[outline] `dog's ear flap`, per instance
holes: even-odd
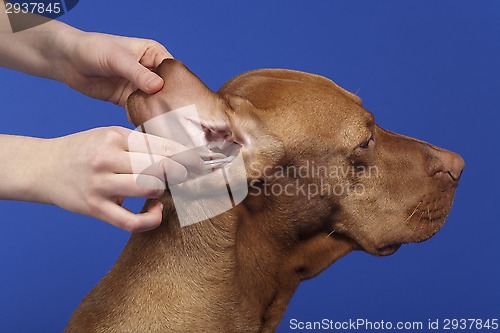
[[[172,59],[165,59],[154,71],[164,79],[164,87],[156,94],[148,95],[140,91],[134,92],[129,98],[126,106],[131,122],[137,127],[158,116],[191,105],[195,105],[201,126],[205,132],[206,142],[235,142],[241,146],[244,159],[247,166],[247,176],[251,179],[261,178],[261,170],[266,166],[275,165],[283,154],[283,147],[277,138],[273,136],[256,115],[255,108],[248,100],[234,95],[214,93],[180,61]],[[148,133],[165,137],[163,127],[167,124],[160,124],[156,129],[149,127]]]
[[[180,61],[173,59],[166,59],[154,70],[164,81],[164,87],[157,93],[152,95],[148,95],[139,90],[133,93],[128,99],[126,107],[130,120],[135,126],[139,126],[151,119],[162,114],[190,105],[196,105],[197,110],[200,117],[213,124],[214,127],[220,127],[220,131],[229,126],[226,114],[229,108],[227,104],[218,95],[213,92]]]

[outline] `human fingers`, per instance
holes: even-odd
[[[112,176],[106,184],[106,187],[102,189],[101,195],[107,198],[116,197],[129,197],[150,198],[148,199],[158,198],[162,196],[166,188],[165,182],[154,176],[143,174],[117,174]]]
[[[137,61],[127,50],[123,48],[121,54],[114,54],[112,59],[109,60],[109,65],[112,71],[118,76],[120,76],[128,80],[139,89],[148,94],[152,94],[158,92],[163,86],[164,82],[162,78]]]
[[[147,48],[143,55],[139,61],[143,65],[148,68],[155,68],[159,66],[163,60],[168,58],[173,59],[172,54],[162,45],[156,41],[139,39],[137,43],[143,44],[147,44]]]
[[[115,43],[128,50],[135,55],[138,55],[138,59],[140,63],[146,67],[150,68],[154,68],[160,65],[163,60],[168,58],[173,59],[173,55],[160,43],[152,39],[137,38],[133,37],[128,37],[112,35],[106,35],[112,38]]]
[[[96,217],[119,228],[123,229],[130,232],[141,232],[151,230],[161,225],[163,205],[159,202],[152,202],[145,212],[136,214],[113,202],[108,201],[104,203],[100,214]]]
[[[188,171],[185,166],[173,160],[166,158],[153,162],[145,156],[135,158],[128,163],[122,166],[123,168],[121,172],[117,172],[118,175],[131,176],[137,177],[141,175],[151,176],[162,182],[168,181],[169,184],[179,184],[185,181],[188,175]],[[149,186],[149,183],[144,184]],[[141,179],[135,179],[138,181]]]
[[[176,141],[135,131],[129,134],[128,141],[128,150],[131,154],[129,156],[134,163],[137,159],[138,164],[144,161],[144,157],[133,153],[140,153],[152,155],[148,159],[153,163],[157,162],[161,159],[166,157],[176,161],[186,167],[191,172],[196,172],[203,169],[203,161],[200,156],[200,149],[190,148]]]

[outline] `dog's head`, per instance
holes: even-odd
[[[227,214],[251,221],[240,226],[237,235],[253,233],[255,241],[267,240],[284,255],[299,259],[293,265],[302,267],[304,278],[314,275],[331,263],[328,252],[336,243],[348,244],[349,249],[360,249],[375,255],[388,255],[393,253],[404,243],[424,241],[436,233],[443,225],[452,205],[453,196],[464,165],[463,159],[458,155],[418,140],[387,131],[376,125],[373,115],[362,107],[360,99],[324,77],[295,71],[271,69],[253,71],[240,75],[226,83],[216,94],[211,91],[181,63],[175,60],[165,60],[155,71],[165,79],[165,85],[159,93],[149,96],[138,91],[129,98],[127,108],[132,121],[138,125],[162,113],[191,104],[196,104],[207,137],[233,141],[242,145],[250,193],[241,204]],[[303,256],[309,252],[314,258]],[[306,267],[314,262],[315,267]]]

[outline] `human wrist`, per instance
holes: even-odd
[[[51,79],[66,83],[66,75],[71,62],[71,58],[77,45],[79,40],[84,36],[85,32],[60,22],[55,22],[53,26],[49,27],[47,32],[46,41],[41,49],[41,52],[46,60],[47,68],[44,76]]]
[[[50,154],[50,139],[42,139],[29,137],[2,135],[0,137],[1,146],[0,151],[0,160],[2,163],[2,171],[0,178],[2,185],[0,189],[0,199],[17,200],[44,203],[51,203],[47,191],[47,170],[49,170],[52,162],[52,157]]]

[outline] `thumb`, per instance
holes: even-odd
[[[135,64],[130,69],[129,73],[123,76],[130,81],[139,89],[148,94],[152,94],[158,92],[163,86],[164,82],[162,78],[155,73],[151,71],[134,60]]]
[[[148,94],[152,94],[158,92],[163,86],[164,82],[162,78],[142,65],[131,55],[128,55],[124,57],[115,57],[116,61],[111,64],[112,69],[119,75],[127,79],[128,80],[139,89]]]

